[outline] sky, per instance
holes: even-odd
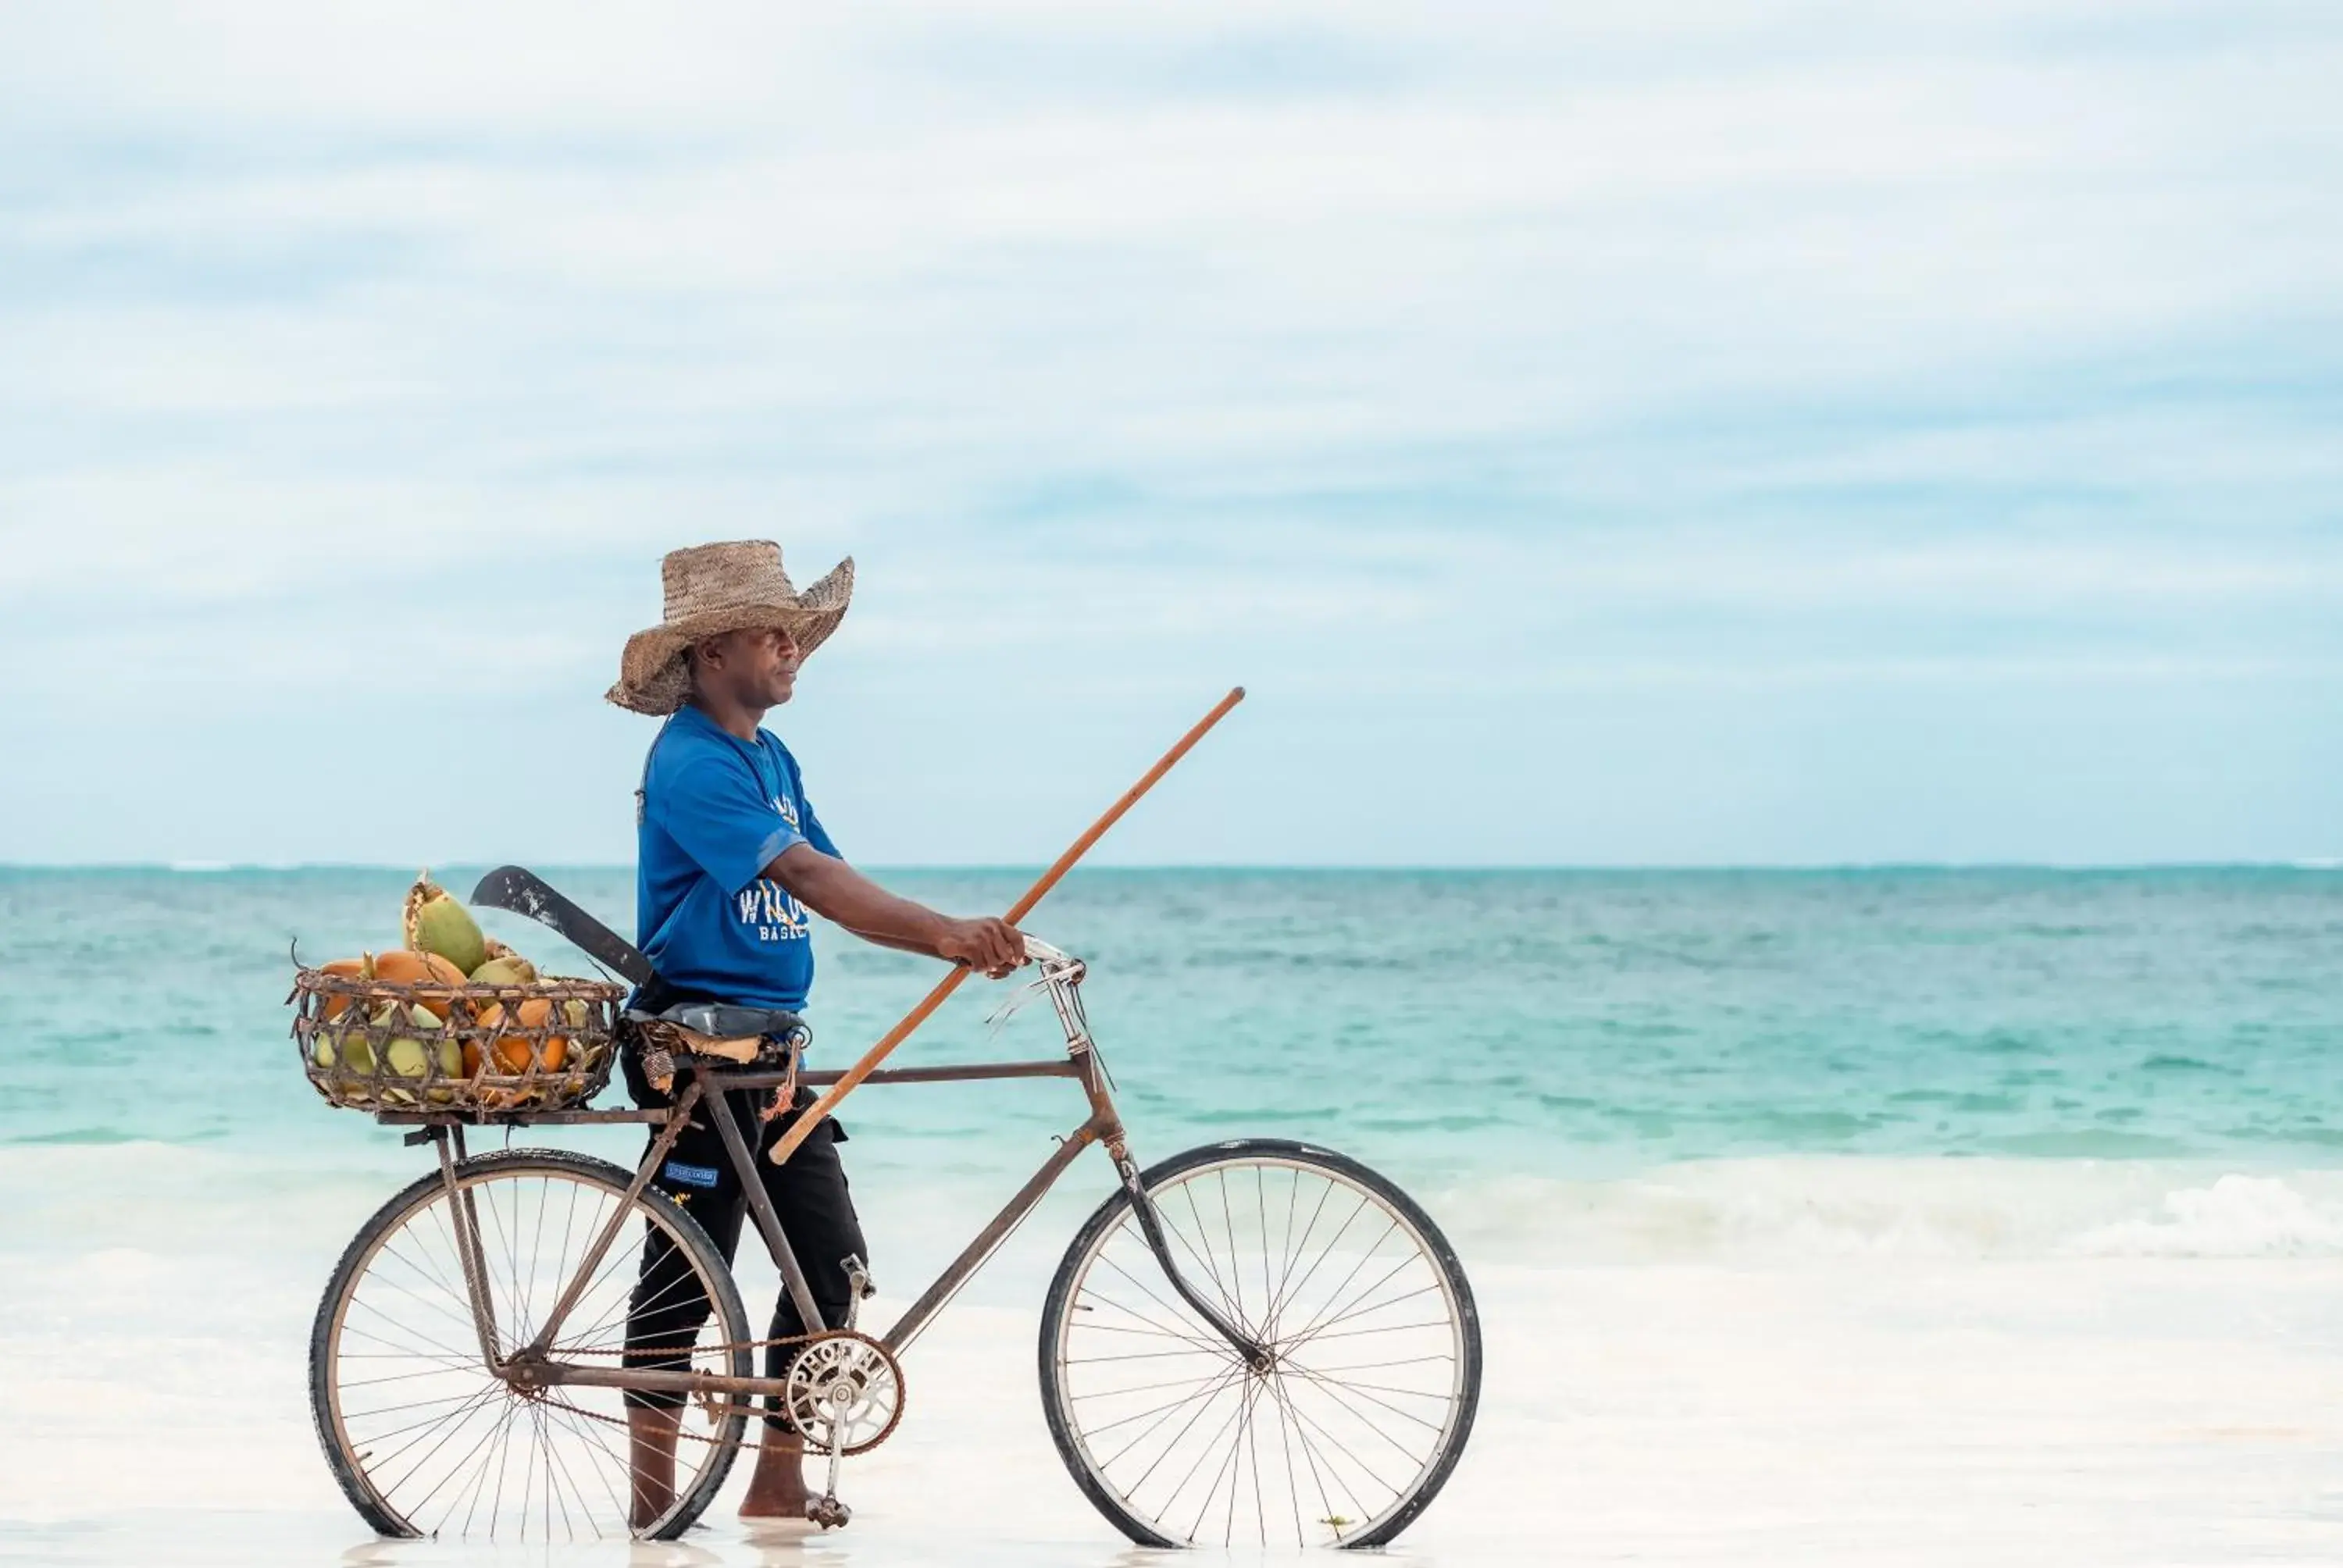
[[[47,5],[0,10],[0,862],[627,862],[646,721],[602,702],[626,635],[658,619],[660,552],[710,538],[773,538],[800,584],[853,555],[856,605],[773,719],[848,855],[873,865],[1046,859],[1232,684],[1252,697],[1102,848],[1122,863],[1614,865],[2284,860],[2343,855],[2343,10],[2316,3],[1236,5]]]

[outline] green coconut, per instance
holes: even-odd
[[[338,1068],[343,1077],[362,1078],[372,1075],[376,1060],[364,1020],[353,1015],[342,1028],[338,1040],[330,1028],[321,1029],[312,1039],[312,1059],[320,1069],[332,1072]]]
[[[487,960],[468,975],[469,982],[477,985],[518,986],[535,983],[538,978],[538,970],[530,961],[515,953],[508,953]]]
[[[429,880],[427,872],[420,875],[406,897],[403,925],[407,947],[415,950],[433,953],[447,960],[468,976],[488,960],[487,939],[462,903]]]
[[[401,1033],[391,1038],[384,1048],[383,1060],[387,1074],[400,1078],[420,1080],[430,1076],[435,1061],[439,1077],[458,1079],[461,1075],[460,1046],[454,1039],[439,1038],[440,1020],[421,1005],[409,1005],[402,1020],[398,1004],[391,1003],[377,1015],[373,1022],[388,1027],[401,1027],[425,1031],[428,1037]],[[385,1100],[411,1104],[416,1101],[412,1091],[387,1087]],[[429,1092],[435,1101],[451,1098],[447,1091],[436,1089]]]

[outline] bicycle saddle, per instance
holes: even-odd
[[[650,1018],[672,1023],[699,1034],[718,1039],[733,1039],[769,1036],[785,1040],[792,1033],[805,1029],[803,1018],[792,1011],[704,1001],[688,1001],[675,1004],[656,1014],[630,1013],[639,1021]]]
[[[784,1046],[803,1046],[811,1037],[801,1017],[792,1011],[704,1001],[679,1002],[656,1013],[629,1009],[624,1016],[657,1042],[670,1047],[679,1045],[697,1054],[713,1055],[745,1063],[757,1058],[768,1039]]]

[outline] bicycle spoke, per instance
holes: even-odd
[[[1328,1294],[1330,1306],[1322,1309],[1297,1332],[1297,1336],[1305,1336],[1331,1307],[1332,1302],[1338,1301],[1374,1255],[1375,1249],[1398,1230],[1398,1221],[1393,1217],[1384,1231],[1363,1251],[1349,1271]],[[1400,1266],[1404,1266],[1405,1259]]]
[[[469,1313],[468,1299],[460,1283],[461,1271],[459,1263],[452,1279],[443,1271],[436,1259],[409,1260],[400,1248],[394,1244],[385,1248],[385,1255],[395,1257],[419,1274],[429,1278],[450,1300],[465,1303],[466,1315]]]
[[[376,1359],[397,1358],[443,1361],[452,1368],[478,1369],[485,1372],[476,1344],[468,1347],[468,1352],[428,1349],[397,1341],[346,1322],[341,1332],[346,1335],[354,1334],[369,1342],[386,1347],[384,1352],[377,1353]],[[367,1305],[361,1302],[352,1305]]]
[[[1342,1293],[1373,1254],[1368,1253],[1343,1282],[1329,1293],[1327,1302],[1303,1325],[1284,1337],[1289,1343],[1305,1342],[1317,1332],[1364,1311],[1375,1293],[1411,1267],[1421,1266],[1419,1258],[1403,1256],[1356,1293],[1345,1299]],[[1440,1289],[1437,1280],[1424,1290]],[[1378,1238],[1377,1247],[1387,1238]]]
[[[1387,1482],[1321,1422],[1308,1415],[1293,1397],[1295,1390],[1288,1390],[1289,1406],[1298,1422],[1319,1432],[1335,1451],[1350,1460],[1354,1467],[1383,1489],[1386,1496],[1396,1494],[1398,1489]],[[1354,1503],[1358,1501],[1355,1493],[1349,1493]]]
[[[1362,1193],[1356,1205],[1336,1231],[1329,1238],[1324,1248],[1298,1279],[1290,1287],[1285,1299],[1289,1302],[1298,1300],[1302,1289],[1315,1274],[1361,1215],[1372,1205],[1367,1196]]]
[[[1197,1391],[1176,1403],[1181,1407],[1201,1397],[1206,1403],[1173,1436],[1172,1442],[1174,1445],[1210,1405],[1211,1401],[1233,1384],[1240,1373],[1240,1369],[1232,1367],[1199,1387]],[[1168,1413],[1154,1426],[1138,1435],[1102,1462],[1102,1468],[1111,1467],[1172,1418]],[[1143,1483],[1152,1470],[1152,1465],[1133,1483],[1134,1486]],[[1163,1455],[1159,1455],[1156,1462],[1160,1463]],[[1166,1454],[1172,1450],[1167,1444]]]
[[[1207,1353],[1191,1347],[1177,1350],[1136,1352],[1099,1356],[1063,1358],[1067,1365],[1081,1365],[1138,1360],[1155,1360],[1172,1357],[1192,1357]]]
[[[1293,1468],[1292,1438],[1281,1387],[1274,1381],[1270,1384],[1272,1402],[1277,1412],[1282,1450],[1285,1460],[1288,1495],[1291,1500],[1296,1545],[1304,1543],[1305,1538],[1302,1518],[1298,1480]]]
[[[1231,1261],[1230,1278],[1235,1298],[1236,1320],[1242,1324],[1246,1322],[1243,1294],[1242,1261],[1236,1251],[1235,1225],[1231,1211],[1227,1191],[1226,1170],[1217,1172],[1220,1201],[1226,1236],[1230,1245]]]
[[[1281,1267],[1278,1288],[1272,1300],[1271,1317],[1272,1326],[1281,1320],[1287,1299],[1289,1286],[1292,1282],[1292,1269],[1299,1262],[1302,1248],[1306,1246],[1328,1201],[1335,1191],[1334,1184],[1322,1183],[1316,1203],[1299,1240],[1293,1239],[1291,1229],[1292,1199],[1289,1202],[1288,1249]],[[1298,1192],[1302,1175],[1298,1170],[1292,1172],[1294,1191]]]
[[[1205,1224],[1190,1184],[1183,1183],[1179,1190],[1188,1207],[1195,1223],[1197,1238],[1202,1248],[1201,1256],[1195,1246],[1189,1244],[1184,1234],[1166,1217],[1165,1228],[1179,1236],[1191,1256],[1198,1259],[1212,1278],[1221,1305],[1224,1308],[1234,1308],[1230,1291],[1222,1277],[1208,1238],[1205,1233]]]
[[[386,1289],[401,1291],[421,1305],[434,1312],[462,1331],[465,1342],[473,1347],[476,1361],[478,1354],[474,1325],[468,1314],[460,1316],[451,1310],[423,1298],[415,1298],[394,1282],[386,1280],[381,1282]],[[353,1304],[361,1305],[388,1326],[414,1327],[401,1320],[392,1317],[387,1310],[371,1301],[361,1301]]]
[[[1357,1378],[1342,1378],[1342,1388],[1361,1388],[1383,1394],[1402,1394],[1409,1399],[1435,1399],[1441,1404],[1447,1404],[1452,1393],[1443,1388],[1400,1388],[1393,1382],[1363,1382]],[[1303,1376],[1333,1376],[1334,1372],[1346,1372],[1341,1366],[1302,1366],[1298,1357],[1286,1357],[1286,1366]]]
[[[1443,1319],[1419,1322],[1366,1329],[1345,1330],[1338,1332],[1322,1332],[1314,1336],[1312,1342],[1322,1342],[1328,1340],[1343,1339],[1450,1327],[1450,1321]]]
[[[612,1448],[602,1426],[588,1416],[583,1416],[568,1405],[549,1402],[547,1408],[556,1413],[588,1446],[588,1452],[608,1462],[596,1466],[592,1473],[600,1479],[618,1518],[629,1518],[634,1484],[631,1465]],[[628,1497],[622,1499],[608,1479],[612,1471],[627,1475],[628,1483]]]
[[[536,1290],[543,1252],[546,1211],[550,1199],[549,1183],[541,1178],[538,1183],[538,1217],[532,1238],[529,1269],[524,1283],[523,1317],[533,1324],[535,1321]]]
[[[1192,1387],[1196,1379],[1180,1379],[1137,1385],[1124,1388],[1091,1390],[1069,1396],[1077,1400],[1107,1397],[1124,1396],[1177,1387]]]
[[[1302,1444],[1306,1464],[1311,1472],[1314,1489],[1325,1512],[1320,1518],[1331,1525],[1339,1512],[1327,1496],[1325,1474],[1319,1466],[1315,1449],[1310,1442],[1308,1433],[1302,1430],[1299,1412],[1292,1407],[1289,1395],[1281,1382],[1272,1383],[1272,1393],[1279,1402],[1282,1422],[1289,1413],[1292,1418],[1296,1440]],[[1353,1509],[1359,1506],[1356,1495],[1344,1487],[1346,1501]],[[1297,1503],[1297,1533],[1301,1530]],[[1342,1487],[1341,1478],[1336,1476],[1336,1485]]]
[[[1367,1394],[1354,1384],[1339,1383],[1296,1365],[1295,1370],[1335,1402],[1353,1412],[1363,1422],[1382,1436],[1382,1430],[1351,1405],[1348,1395],[1375,1405],[1436,1434],[1443,1429],[1442,1424],[1402,1410],[1385,1401]],[[1394,1442],[1393,1446],[1413,1458],[1419,1455]]]
[[[384,1414],[450,1403],[459,1406],[456,1411],[443,1411],[385,1431],[374,1432],[362,1441],[377,1445],[410,1432],[425,1432],[425,1438],[417,1438],[376,1459],[377,1465],[387,1465],[413,1446],[413,1442],[427,1440],[428,1429],[437,1428],[448,1421],[461,1421],[467,1417],[466,1406],[481,1402],[501,1391],[492,1382],[468,1395],[454,1395],[388,1409],[372,1413]]]
[[[1179,1318],[1184,1310],[1159,1296],[1143,1282],[1110,1258],[1101,1257],[1101,1261],[1128,1281],[1151,1302]],[[1192,1330],[1164,1328],[1161,1330],[1165,1335],[1216,1350],[1229,1350],[1225,1342],[1217,1339],[1206,1339],[1207,1326],[1198,1321]],[[1112,1301],[1100,1294],[1096,1299]]]
[[[586,1292],[581,1292],[580,1303],[608,1284],[617,1271],[639,1260],[639,1254],[629,1254],[624,1248],[614,1244],[600,1261]],[[586,1244],[590,1246],[592,1236],[598,1235],[606,1216],[598,1216],[594,1224],[588,1228]],[[629,1311],[630,1292],[617,1297],[617,1312]],[[664,1289],[673,1289],[689,1284],[691,1277],[688,1271]],[[610,1325],[608,1316],[596,1326],[596,1332],[606,1332]],[[560,1342],[566,1345],[585,1342],[582,1339],[565,1337]],[[636,1310],[647,1311],[658,1302],[655,1298]]]
[[[1257,1421],[1252,1413],[1249,1413],[1245,1432],[1253,1483],[1254,1513],[1260,1533],[1260,1544],[1265,1547],[1267,1543],[1267,1509],[1262,1496]]]
[[[1239,1409],[1214,1429],[1212,1436],[1201,1444],[1189,1468],[1167,1495],[1164,1506],[1167,1510],[1175,1503],[1185,1490],[1189,1482],[1212,1455],[1222,1432],[1229,1431],[1242,1407],[1240,1394]],[[1181,1436],[1184,1435],[1211,1407],[1209,1401],[1191,1420],[1190,1428],[1183,1428]],[[1173,1446],[1166,1448],[1165,1454],[1158,1457],[1157,1465],[1175,1449],[1179,1439],[1175,1438]],[[1147,1476],[1143,1474],[1132,1488],[1134,1493],[1144,1483]],[[1193,1535],[1192,1528],[1188,1533],[1190,1540]],[[1205,1503],[1209,1507],[1210,1493]],[[1227,1392],[1225,1388],[1219,1392]]]
[[[499,1407],[497,1402],[506,1398],[506,1391],[499,1385],[490,1385],[459,1416],[407,1469],[384,1487],[386,1493],[394,1495],[468,1425],[473,1415]],[[400,1456],[415,1446],[429,1439],[430,1433],[427,1432],[398,1451]],[[419,1508],[430,1494],[427,1493],[417,1504]],[[491,1425],[491,1433],[499,1428],[496,1425]],[[386,1461],[381,1467],[387,1470],[389,1466]]]
[[[1212,1406],[1212,1402],[1234,1383],[1242,1372],[1232,1366],[1199,1392],[1203,1402],[1173,1434],[1162,1452],[1132,1483],[1133,1492],[1144,1485],[1154,1471],[1176,1448],[1179,1442]],[[1107,1461],[1102,1468],[1111,1465],[1153,1433],[1151,1428],[1150,1432],[1141,1434]]]
[[[1455,1362],[1453,1353],[1443,1352],[1419,1356],[1362,1363],[1349,1363],[1340,1367],[1328,1367],[1321,1369],[1329,1372],[1377,1370],[1384,1370],[1392,1367]]]
[[[437,1377],[447,1375],[447,1368],[439,1366],[432,1366],[408,1372],[386,1374],[379,1377],[341,1381],[337,1386],[346,1393],[351,1390],[407,1381],[422,1377]],[[370,1412],[378,1410],[383,1407],[370,1407]]]
[[[1253,1384],[1249,1380],[1241,1392],[1239,1406],[1232,1418],[1233,1437],[1227,1456],[1214,1472],[1212,1480],[1207,1488],[1195,1522],[1187,1533],[1188,1539],[1194,1541],[1201,1538],[1203,1516],[1210,1511],[1213,1498],[1218,1494],[1222,1477],[1225,1474],[1233,1479],[1235,1463],[1242,1451],[1243,1424],[1250,1410],[1254,1390]],[[1232,1483],[1230,1497],[1230,1522],[1232,1529],[1235,1490]]]
[[[1279,1342],[1290,1351],[1305,1345],[1338,1323],[1392,1308],[1425,1295],[1440,1292],[1443,1288],[1437,1281],[1416,1289],[1370,1305],[1356,1305],[1332,1318],[1323,1319],[1317,1326]]]
[[[1191,1385],[1192,1392],[1178,1398],[1101,1424],[1085,1428],[1087,1435],[1094,1437],[1129,1423],[1185,1404],[1201,1392],[1195,1385]],[[1224,1376],[1212,1381],[1216,1384],[1228,1381]]]

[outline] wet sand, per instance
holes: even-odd
[[[1443,1568],[1541,1562],[2204,1563],[2335,1561],[2343,1550],[2343,1265],[2331,1261],[2117,1259],[1977,1262],[1851,1259],[1735,1268],[1674,1263],[1480,1271],[1490,1353],[1483,1410],[1468,1456],[1443,1496],[1387,1558]],[[829,1537],[748,1529],[734,1516],[745,1465],[701,1527],[676,1544],[557,1547],[376,1542],[338,1498],[307,1427],[297,1290],[255,1294],[246,1332],[230,1332],[197,1270],[170,1260],[118,1251],[85,1260],[30,1295],[22,1277],[5,1282],[18,1311],[0,1331],[0,1559],[55,1563],[836,1565],[960,1563],[1092,1568],[1161,1558],[1128,1546],[1089,1510],[1050,1448],[1033,1389],[1031,1315],[1005,1306],[956,1306],[911,1353],[903,1430],[846,1473],[853,1527]],[[136,1351],[120,1333],[152,1292],[187,1292],[189,1332]]]

